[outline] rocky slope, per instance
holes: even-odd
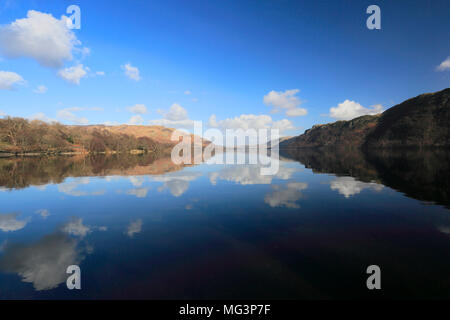
[[[348,121],[338,121],[334,123],[314,126],[301,135],[280,143],[280,148],[330,147],[328,146],[339,147],[389,148],[400,147],[435,147],[450,146],[450,88],[438,92],[419,95],[387,110],[380,115],[359,117]]]

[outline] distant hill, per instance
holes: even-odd
[[[84,126],[89,130],[106,130],[114,134],[124,134],[138,138],[143,137],[149,138],[158,143],[172,145],[178,142],[171,140],[172,135],[176,129],[161,126],[129,125],[119,125],[115,126],[97,125],[91,125],[89,126]],[[211,142],[206,140],[202,140],[203,147]],[[195,135],[191,134],[191,140],[194,144],[194,136]]]
[[[434,93],[423,94],[408,100],[387,110],[381,114],[363,116],[347,121],[339,121],[328,124],[314,126],[301,135],[284,141],[280,143],[280,148],[331,147],[362,147],[366,148],[405,147],[435,147],[450,146],[450,88]]]
[[[121,152],[144,153],[150,152],[160,154],[169,152],[178,141],[170,140],[175,129],[158,126],[139,126],[127,125],[111,126],[99,125],[77,126],[63,125],[57,122],[49,123],[37,120],[32,121],[21,118],[6,117],[0,120],[0,156],[25,154],[84,153],[110,153]],[[199,140],[203,147],[211,142]],[[192,142],[195,143],[194,137],[191,133]]]
[[[305,131],[305,133],[299,136],[280,142],[280,148],[293,148],[316,147],[341,146],[361,146],[365,143],[365,138],[376,126],[380,117],[379,115],[373,116],[368,115],[356,118],[349,121],[338,121],[330,124],[316,125],[310,129]]]

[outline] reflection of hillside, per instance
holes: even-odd
[[[427,150],[382,150],[362,152],[355,149],[310,149],[304,148],[295,150],[283,150],[283,156],[297,160],[315,172],[335,174],[354,177],[361,181],[366,182],[376,181],[418,200],[435,202],[450,208],[450,169],[449,165],[450,151],[441,149]]]
[[[426,201],[430,201],[450,207],[450,154],[449,150],[439,149],[427,150],[423,151],[405,150],[379,150],[376,152],[369,152],[367,155],[367,160],[377,168],[378,175],[383,184],[400,191],[413,198]]]
[[[64,157],[60,156],[51,157],[15,158],[0,159],[0,186],[8,188],[23,188],[33,185],[42,185],[50,183],[61,183],[68,177],[126,175],[158,175],[182,169],[183,165],[177,165],[172,162],[170,157],[158,158],[151,154],[134,155],[128,154],[118,154],[114,155],[105,155]]]
[[[365,156],[359,149],[340,149],[302,148],[298,149],[280,150],[280,156],[297,160],[307,168],[309,168],[318,173],[329,173],[346,176],[352,176],[363,182],[369,182],[376,181],[378,177],[376,169],[367,162]]]

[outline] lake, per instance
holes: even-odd
[[[352,150],[296,150],[281,152],[278,174],[271,176],[261,176],[259,165],[244,164],[234,165],[203,164],[188,166],[174,165],[169,158],[157,158],[150,155],[137,155],[76,157],[0,158],[0,299],[325,299],[360,298],[450,298],[450,197],[449,152],[444,150],[413,151],[409,150],[383,151],[368,153]],[[69,290],[66,285],[68,265],[78,265],[81,270],[81,290]],[[381,270],[381,290],[368,290],[366,267],[377,264]]]

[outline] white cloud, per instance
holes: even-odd
[[[105,72],[103,71],[97,71],[95,74],[99,76],[104,76],[105,74]]]
[[[128,122],[129,125],[139,125],[143,124],[144,120],[141,115],[135,115],[131,117]]]
[[[441,63],[436,69],[439,71],[441,71],[450,70],[450,57],[446,57],[448,58],[442,62]]]
[[[67,17],[63,16],[58,20],[51,15],[37,11],[31,10],[27,12],[27,18],[18,19],[10,24],[0,27],[0,49],[5,57],[12,58],[26,57],[34,59],[43,66],[55,68],[62,67],[65,61],[73,60],[72,51],[81,43],[72,31],[68,27],[66,21]],[[81,50],[82,53],[87,50]]]
[[[186,95],[190,95],[191,93],[191,91],[189,90],[187,90],[183,93]]]
[[[16,213],[10,213],[8,214],[0,214],[0,230],[4,232],[16,231],[21,229],[25,227],[28,222],[28,220],[17,220],[16,217],[20,214]]]
[[[139,70],[138,68],[133,66],[129,63],[126,64],[121,67],[125,70],[124,71],[126,76],[132,80],[136,81],[140,81],[142,79],[140,76]]]
[[[74,114],[73,111],[81,111],[82,109],[83,108],[78,108],[74,107],[76,108],[68,108],[60,110],[57,113],[57,118],[79,124],[85,125],[89,123],[88,119],[84,117],[80,117]]]
[[[89,71],[89,67],[84,67],[83,64],[78,64],[78,65],[59,70],[58,73],[59,76],[68,82],[74,84],[79,85],[81,79],[87,76],[87,72]]]
[[[34,91],[33,89],[33,92],[38,94],[42,94],[46,93],[48,89],[47,87],[43,85],[39,85]]]
[[[299,208],[299,205],[295,202],[302,197],[301,191],[306,189],[308,186],[308,184],[299,182],[291,182],[282,187],[283,186],[275,185],[271,187],[275,190],[271,193],[265,195],[264,201],[272,207],[280,207],[295,208]]]
[[[6,115],[6,113],[4,113],[4,112],[0,110],[0,117],[2,117]]]
[[[22,84],[24,83],[24,79],[18,74],[14,72],[6,71],[0,71],[0,90],[12,90],[16,84]]]
[[[183,107],[176,103],[174,103],[170,108],[168,113],[165,116],[166,119],[174,121],[179,121],[188,119],[187,112]]]
[[[307,109],[297,107],[303,102],[299,98],[295,96],[299,91],[298,89],[290,89],[292,90],[287,90],[283,92],[281,91],[277,92],[272,90],[266,95],[263,98],[264,103],[268,106],[273,106],[272,112],[275,113],[281,110],[286,110],[286,115],[292,117],[303,116],[307,114]]]
[[[79,265],[83,258],[77,248],[79,240],[69,237],[62,233],[55,233],[44,237],[36,243],[26,245],[22,245],[7,246],[0,260],[0,269],[4,272],[16,273],[22,277],[22,281],[28,283],[32,283],[35,290],[39,291],[52,289],[57,287],[60,284],[66,281],[67,277],[66,270],[68,265]]]
[[[243,114],[238,117],[233,118],[229,118],[222,120],[217,121],[216,116],[212,114],[209,120],[209,126],[215,128],[219,128],[223,130],[230,129],[240,129],[245,130],[252,129],[256,130],[261,129],[278,129],[282,132],[287,130],[291,130],[295,129],[295,128],[289,119],[283,119],[278,121],[274,121],[269,115],[265,115]]]
[[[137,197],[138,198],[144,198],[146,197],[149,190],[148,188],[134,188],[136,189],[131,189],[127,191],[126,190],[126,194],[131,195],[133,195]]]
[[[147,109],[145,105],[143,104],[136,104],[136,105],[128,107],[127,109],[131,112],[137,114],[145,114],[147,113]]]
[[[212,185],[216,185],[219,180],[223,180],[233,182],[237,184],[244,185],[257,185],[272,184],[273,179],[286,180],[290,179],[293,174],[295,173],[296,169],[284,167],[280,164],[278,173],[275,175],[262,175],[261,172],[262,165],[234,165],[232,166],[227,166],[219,171],[209,173],[208,177]],[[272,159],[273,162],[277,160]]]
[[[36,211],[36,214],[39,214],[42,218],[46,219],[49,215],[50,216],[49,210],[47,209],[40,209]]]
[[[64,193],[68,195],[77,197],[82,196],[100,196],[105,194],[107,192],[104,190],[100,190],[89,192],[77,190],[77,188],[81,185],[86,185],[90,183],[90,179],[87,177],[81,177],[83,178],[78,178],[72,181],[62,183],[57,186],[58,191]]]
[[[354,101],[346,100],[344,102],[337,104],[339,106],[330,108],[330,117],[340,120],[350,120],[360,116],[367,115],[373,115],[378,114],[384,111],[383,106],[379,104],[366,108]]]
[[[141,187],[143,184],[145,180],[143,176],[130,176],[128,178],[134,187]]]
[[[194,180],[201,176],[201,174],[197,172],[175,172],[177,173],[172,173],[160,176],[156,176],[152,177],[152,180],[160,182],[164,182],[163,186],[159,187],[157,191],[161,192],[167,188],[168,188],[170,192],[173,196],[178,197],[185,193],[189,187],[189,182]]]
[[[128,225],[126,233],[129,237],[133,237],[134,235],[135,234],[140,233],[142,229],[142,224],[143,224],[141,219],[137,219],[137,220],[130,222],[129,227]]]
[[[303,108],[291,108],[293,109],[289,109],[286,111],[286,115],[292,117],[303,116],[307,115],[307,110]]]
[[[74,218],[62,227],[62,231],[70,235],[77,236],[84,238],[87,234],[91,232],[91,228],[88,226],[83,225],[83,220],[80,218]]]
[[[30,120],[38,120],[50,123],[52,122],[56,122],[56,120],[48,117],[44,114],[44,113],[40,112],[29,117]]]
[[[188,115],[187,110],[180,105],[174,102],[171,106],[168,112],[164,113],[161,109],[156,111],[164,116],[164,119],[152,120],[149,123],[153,125],[158,125],[175,128],[191,128],[194,124],[194,120],[189,119]]]
[[[367,183],[355,180],[353,177],[336,177],[336,179],[330,182],[330,188],[333,190],[337,190],[339,194],[343,194],[346,199],[354,195],[359,194],[362,190],[367,189],[371,189],[375,191],[380,191],[383,189],[383,185],[375,183]]]

